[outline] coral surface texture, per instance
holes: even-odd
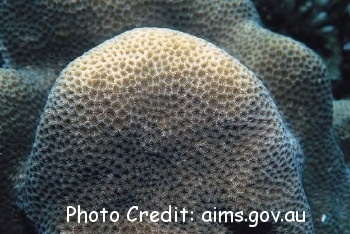
[[[279,2],[254,0],[56,0],[14,1],[0,0],[0,233],[18,234],[54,233],[226,233],[297,234],[301,233],[350,234],[350,100],[332,100],[346,97],[347,66],[350,36],[346,29],[349,25],[350,4],[344,0],[326,1],[310,1],[284,0]],[[127,219],[129,208],[138,205],[138,211],[168,211],[173,214],[171,222],[156,221],[149,215],[132,222]],[[203,221],[204,211],[211,211],[218,218],[227,217],[228,211],[242,212],[242,220]],[[116,222],[99,218],[92,223],[93,211],[119,211],[120,216]],[[67,223],[68,206],[86,213],[87,222],[79,219],[85,215],[72,215]],[[184,223],[180,211],[183,207],[189,211]],[[254,211],[259,213],[259,222],[250,219]],[[295,13],[293,22],[284,12]],[[273,212],[281,213],[276,220]],[[303,40],[304,44],[291,37]]]

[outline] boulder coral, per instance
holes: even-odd
[[[21,1],[0,1],[0,41],[2,40],[3,47],[0,51],[6,55],[7,60],[6,65],[14,67],[24,64],[32,64],[36,65],[44,63],[62,64],[66,65],[85,51],[122,32],[137,27],[165,27],[180,30],[206,39],[220,46],[223,40],[230,44],[231,36],[230,31],[234,25],[243,20],[259,20],[253,4],[249,0],[221,1],[208,1],[196,0],[192,1],[178,0],[138,0],[134,1],[126,0],[115,1],[111,0],[96,1],[46,0],[33,1],[35,2]]]
[[[35,129],[39,121],[40,113],[44,106],[51,85],[56,76],[55,72],[51,70],[42,71],[29,67],[17,70],[0,68],[0,131],[0,150],[1,148],[0,160],[0,233],[25,233],[25,230],[32,229],[26,223],[23,213],[18,210],[14,203],[14,185],[19,173],[21,169],[21,164],[30,153],[35,134]]]
[[[323,57],[327,64],[329,72],[329,77],[333,79],[333,94],[336,99],[343,99],[350,96],[350,5],[350,1],[338,0],[282,0],[277,2],[273,0],[253,0],[265,26],[273,31],[286,35],[304,43],[309,47],[313,49]]]
[[[262,81],[269,91],[277,106],[286,126],[300,142],[304,157],[300,157],[300,161],[306,160],[303,169],[303,184],[310,204],[317,233],[347,233],[350,229],[349,219],[350,208],[349,175],[342,154],[334,138],[332,126],[332,101],[330,83],[323,61],[312,51],[302,44],[263,28],[253,3],[249,0],[195,1],[174,0],[120,1],[105,0],[101,1],[40,0],[35,2],[21,1],[0,1],[0,59],[5,67],[19,67],[29,64],[40,66],[54,66],[62,68],[85,51],[113,36],[132,28],[145,26],[164,27],[181,31],[205,39],[221,48],[247,66]],[[103,56],[102,60],[109,60]],[[69,109],[62,113],[69,113]],[[96,116],[104,116],[100,113]]]
[[[237,32],[228,51],[238,59],[256,74],[258,78],[262,80],[264,84],[270,92],[287,124],[294,134],[301,142],[305,158],[304,185],[311,207],[317,232],[330,233],[334,231],[341,234],[350,230],[349,214],[350,210],[350,179],[343,155],[334,137],[332,126],[332,101],[330,81],[327,76],[327,72],[323,62],[314,52],[302,44],[291,39],[271,32],[252,22],[248,21],[237,25]],[[323,217],[328,217],[325,221]]]
[[[24,192],[22,207],[41,233],[55,233],[80,229],[90,233],[123,233],[124,228],[147,228],[157,233],[161,231],[180,232],[214,233],[241,232],[243,227],[235,223],[201,222],[201,212],[212,209],[250,212],[251,211],[278,210],[285,214],[288,210],[306,212],[306,222],[270,222],[258,225],[257,230],[266,229],[266,233],[314,233],[310,212],[301,182],[302,153],[297,141],[285,126],[269,93],[253,73],[231,56],[209,42],[187,34],[169,29],[142,28],[129,31],[103,43],[72,62],[60,74],[50,94],[38,127],[35,142],[20,183]],[[93,210],[117,210],[124,214],[132,205],[138,205],[140,210],[165,210],[170,205],[194,211],[195,222],[152,223],[149,219],[137,225],[129,222],[110,224],[92,223],[88,224],[66,223],[66,207],[79,205],[89,212]]]

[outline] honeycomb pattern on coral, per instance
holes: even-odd
[[[317,131],[322,133],[322,137],[327,134],[332,122],[331,109],[331,101],[329,89],[329,81],[327,80],[325,67],[321,59],[311,50],[290,38],[275,34],[268,30],[261,27],[254,22],[249,22],[239,24],[235,29],[236,33],[230,51],[241,61],[257,74],[271,93],[276,103],[280,108],[290,127],[298,137],[303,137],[306,135],[311,134]]]
[[[0,69],[0,137],[0,199],[0,233],[28,233],[28,228],[30,229],[24,221],[24,217],[15,205],[13,188],[16,183],[15,181],[20,169],[21,163],[30,152],[32,144],[34,140],[34,131],[38,123],[40,114],[46,100],[49,88],[55,76],[52,71],[40,71],[30,68],[23,68],[19,70],[9,69]]]
[[[254,74],[227,53],[206,41],[187,34],[167,29],[144,28],[130,31],[105,42],[72,62],[61,74],[52,90],[40,121],[34,146],[28,161],[23,184],[25,193],[21,204],[40,232],[58,233],[63,230],[82,230],[93,233],[121,232],[121,228],[136,230],[140,226],[144,230],[172,232],[223,233],[230,231],[239,231],[240,225],[200,222],[200,212],[211,209],[251,211],[255,210],[306,211],[306,223],[271,223],[270,233],[313,233],[313,228],[309,209],[301,182],[301,153],[299,145],[285,126],[268,92]],[[88,211],[106,209],[119,211],[123,214],[127,209],[136,204],[143,210],[165,210],[171,205],[195,211],[196,221],[183,223],[153,223],[133,224],[99,225],[92,223],[88,225],[68,224],[64,221],[66,205],[79,205]]]
[[[331,130],[331,101],[329,85],[323,64],[317,56],[304,46],[288,38],[277,35],[259,27],[259,18],[253,5],[250,0],[196,1],[173,0],[119,1],[106,0],[98,1],[41,0],[32,2],[26,1],[0,1],[0,50],[5,66],[19,66],[25,64],[52,64],[62,67],[89,48],[113,36],[131,28],[142,26],[156,26],[174,28],[207,39],[241,60],[261,79],[270,91],[288,126],[301,141],[306,161],[304,182],[312,206],[317,232],[350,232],[349,214],[350,195],[348,175],[343,161],[342,154],[336,144]],[[319,223],[324,214],[329,218],[326,223]],[[320,208],[318,204],[325,205],[326,208]]]
[[[271,93],[288,126],[301,143],[305,157],[304,185],[312,210],[316,229],[318,233],[346,233],[350,231],[350,180],[348,171],[343,159],[343,155],[338,146],[333,135],[332,126],[332,100],[329,81],[323,61],[314,52],[300,43],[295,41],[290,38],[275,34],[251,21],[238,24],[233,31],[233,40],[229,51],[238,59],[256,74],[258,78],[262,80],[264,84]],[[331,218],[325,222],[321,222],[324,215]]]
[[[350,165],[350,100],[336,100],[338,101],[333,101],[333,123],[335,135],[338,142],[344,154],[346,162]]]
[[[93,1],[42,0],[33,2],[23,1],[0,1],[0,36],[11,60],[7,62],[14,67],[23,64],[52,63],[65,65],[89,49],[101,43],[105,40],[132,28],[146,26],[174,28],[197,36],[203,37],[215,43],[228,37],[226,29],[244,19],[258,19],[254,6],[249,0],[204,1],[200,0],[189,1],[183,0],[139,0],[133,1],[127,0],[113,1],[115,0]]]

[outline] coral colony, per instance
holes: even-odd
[[[349,112],[349,101],[332,101],[331,79],[322,58],[303,44],[289,37],[275,33],[264,27],[252,1],[246,0],[203,0],[99,1],[44,0],[40,1],[0,1],[0,8],[0,131],[0,233],[248,233],[350,233]]]

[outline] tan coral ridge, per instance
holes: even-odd
[[[195,211],[193,222],[151,223],[145,220],[140,227],[157,232],[173,233],[182,232],[211,233],[226,233],[230,231],[239,231],[241,227],[235,224],[209,223],[200,222],[200,212],[211,209],[240,210],[247,212],[254,210],[306,211],[306,223],[271,222],[267,233],[314,233],[310,213],[301,182],[300,160],[301,152],[297,142],[285,126],[268,92],[254,74],[236,60],[215,46],[203,40],[187,34],[167,29],[145,28],[132,30],[107,41],[73,61],[61,74],[52,90],[40,121],[33,150],[26,164],[23,185],[24,194],[23,207],[40,232],[56,233],[80,228],[75,224],[66,224],[66,205],[80,205],[88,211],[106,209],[124,212],[133,205],[138,205],[141,210],[165,210],[171,205]],[[89,233],[122,233],[121,228],[138,227],[128,221],[124,227],[120,224],[86,224],[79,227]]]

